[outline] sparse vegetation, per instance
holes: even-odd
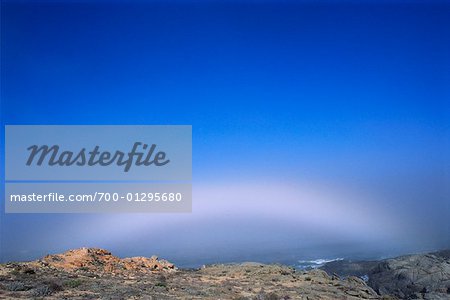
[[[56,292],[62,291],[63,289],[63,287],[57,283],[53,281],[46,281],[48,282],[44,282],[43,285],[41,285],[37,287],[33,290],[32,295],[36,297],[43,297],[51,295]]]
[[[165,282],[158,282],[154,284],[156,285],[154,286],[159,287],[167,287],[167,283]]]
[[[10,291],[25,291],[31,289],[22,282],[20,281],[14,281],[8,284],[7,285],[7,289]]]
[[[40,286],[34,289],[32,293],[33,296],[36,297],[43,297],[51,295],[54,292],[46,285],[42,286]]]
[[[71,279],[69,280],[65,282],[64,281],[64,286],[70,288],[76,288],[83,284],[83,280],[81,279]]]

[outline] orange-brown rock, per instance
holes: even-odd
[[[113,255],[107,250],[96,248],[79,248],[81,249],[70,250],[62,254],[48,255],[35,263],[44,265],[69,272],[72,271],[86,271],[98,274],[106,273],[111,274],[120,274],[125,275],[133,273],[145,273],[154,272],[171,271],[176,269],[174,265],[168,261],[159,259],[155,255],[149,258],[145,257],[134,257],[122,259]]]

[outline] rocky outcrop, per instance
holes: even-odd
[[[395,295],[401,298],[412,299],[450,299],[450,261],[445,252],[437,253],[405,256],[393,259],[389,259],[381,262],[370,272],[369,277],[368,284],[374,288],[379,294],[390,294]]]
[[[42,265],[70,272],[77,271],[83,271],[98,274],[108,274],[112,275],[119,274],[125,275],[135,273],[139,273],[143,274],[151,272],[170,271],[175,270],[175,266],[168,261],[159,259],[155,255],[149,258],[145,257],[119,258],[113,255],[107,250],[96,248],[79,248],[81,249],[70,250],[62,254],[48,255],[41,259],[30,264],[30,266],[38,267]]]
[[[330,263],[323,266],[323,270],[343,276],[347,276],[352,275],[366,278],[368,283],[379,295],[392,295],[401,299],[450,299],[450,250],[433,253],[403,256],[396,258],[379,261],[361,262],[355,262],[343,261]]]
[[[337,261],[332,261],[319,268],[325,271],[329,274],[337,274],[342,277],[354,276],[362,278],[366,278],[371,271],[381,262],[377,261],[358,261],[341,260]]]

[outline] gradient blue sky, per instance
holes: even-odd
[[[363,1],[279,2],[273,1],[208,1],[132,2],[52,2],[3,1],[1,9],[1,123],[6,124],[191,124],[193,128],[193,168],[194,212],[189,215],[11,215],[1,214],[1,260],[27,259],[73,247],[102,246],[122,255],[147,255],[157,252],[182,264],[199,263],[198,253],[204,254],[204,260],[236,260],[258,258],[262,260],[289,260],[326,255],[385,255],[450,247],[449,132],[450,108],[450,4],[442,1]],[[3,165],[3,138],[1,152]]]

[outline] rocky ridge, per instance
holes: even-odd
[[[450,250],[424,254],[408,255],[380,261],[361,261],[357,262],[347,261],[341,261],[329,263],[321,268],[330,273],[335,273],[341,276],[363,276],[367,278],[367,284],[381,295],[392,295],[401,299],[426,299],[431,300],[450,299]]]
[[[173,264],[155,257],[148,258],[142,257],[121,259],[112,255],[109,251],[93,248],[82,248],[55,255],[49,255],[39,260],[31,262],[0,264],[0,299],[131,299],[163,300],[170,299],[207,299],[256,300],[307,299],[311,300],[362,299],[383,299],[356,276],[343,279],[320,270],[298,271],[291,267],[280,265],[268,265],[256,263],[213,265],[194,270],[177,269]]]

